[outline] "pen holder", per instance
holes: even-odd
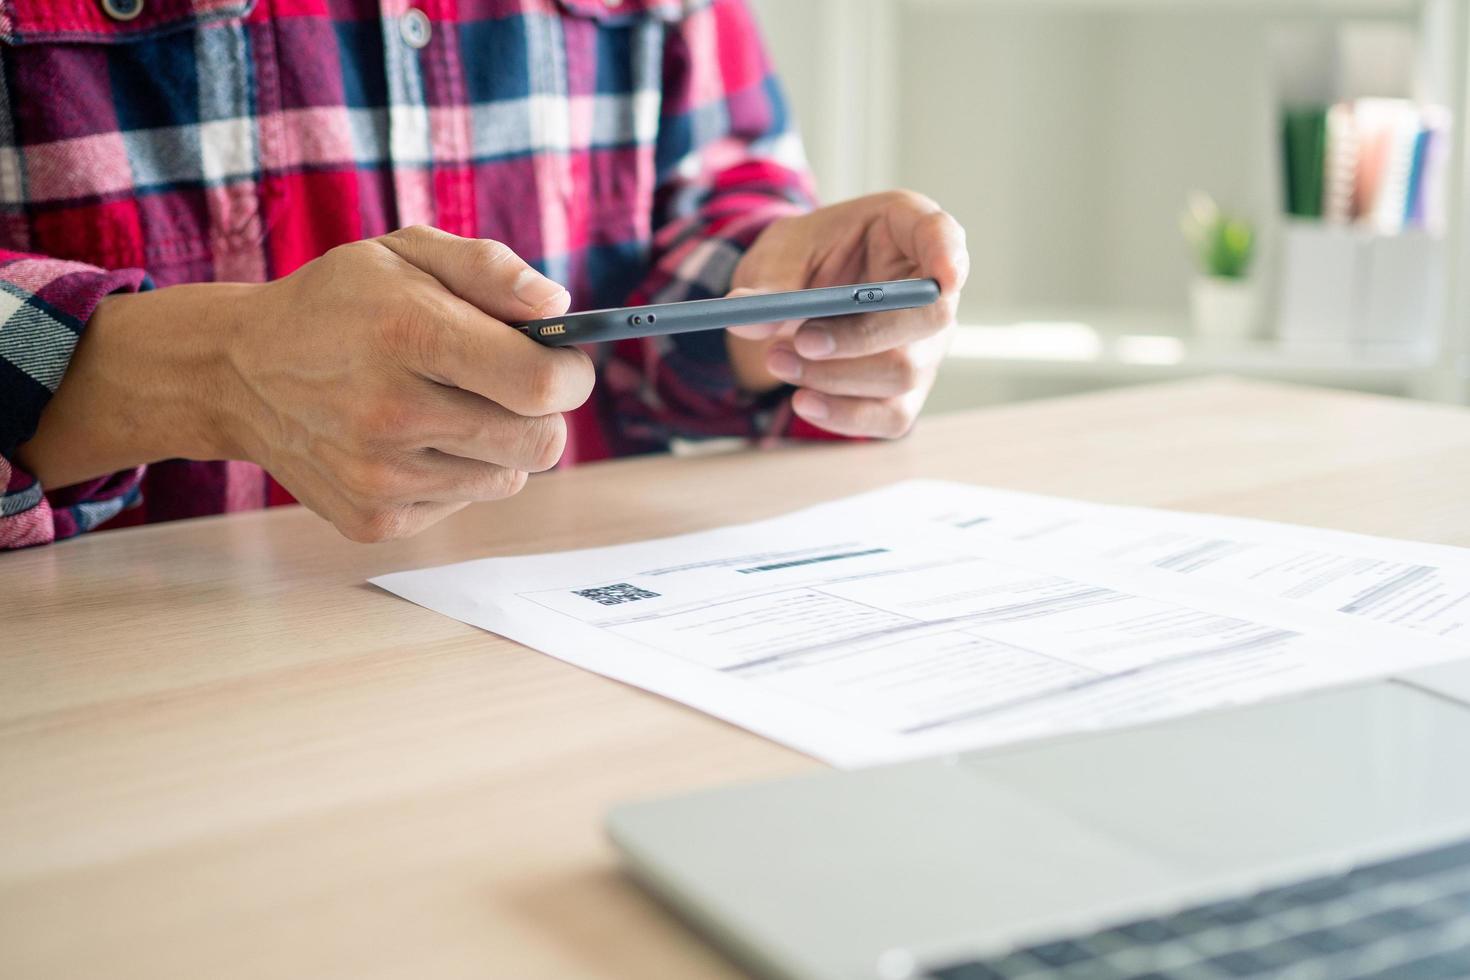
[[[1434,346],[1438,288],[1443,272],[1444,252],[1442,239],[1421,230],[1386,237],[1361,227],[1292,220],[1284,229],[1279,334],[1284,345],[1298,347],[1334,346],[1361,349],[1386,348],[1428,353]]]

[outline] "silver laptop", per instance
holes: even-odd
[[[756,974],[794,980],[990,980],[997,977],[1470,977],[1470,662],[1376,683],[1136,728],[853,772],[832,772],[621,807],[608,818],[609,832],[636,877]]]

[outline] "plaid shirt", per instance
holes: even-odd
[[[463,236],[498,238],[571,291],[575,309],[723,294],[741,253],[772,220],[810,207],[811,185],[745,0],[118,0],[0,0],[0,548],[40,544],[96,527],[241,509],[289,499],[257,467],[243,463],[173,461],[48,493],[14,463],[16,447],[30,438],[98,301],[110,292],[216,280],[261,282],[282,276],[336,245],[424,222]],[[597,394],[571,421],[568,461],[665,448],[673,438],[786,432],[791,417],[778,400],[750,401],[735,386],[720,333],[602,345]]]

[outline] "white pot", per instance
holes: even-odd
[[[1258,292],[1254,282],[1248,279],[1232,279],[1201,275],[1194,280],[1191,291],[1192,314],[1195,331],[1200,338],[1208,340],[1237,342],[1253,339],[1258,336],[1259,318]]]

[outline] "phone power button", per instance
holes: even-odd
[[[854,298],[859,304],[868,304],[880,302],[884,297],[884,291],[880,288],[865,288],[855,291]]]

